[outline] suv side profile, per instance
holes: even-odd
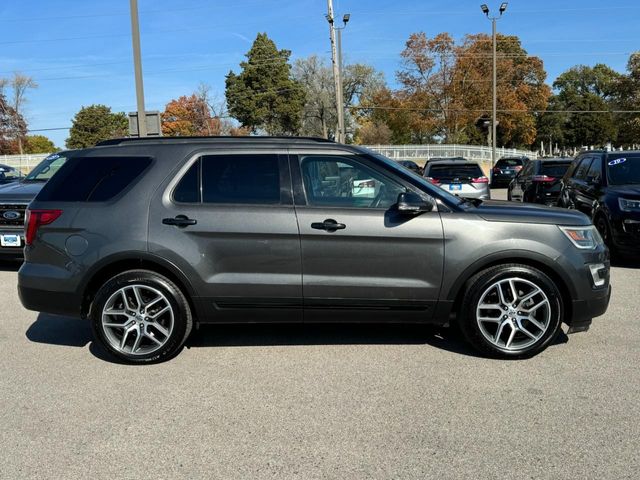
[[[29,207],[26,228],[25,262],[19,272],[19,294],[25,308],[56,314],[76,315],[90,320],[97,341],[118,358],[129,363],[150,363],[169,359],[180,351],[195,324],[253,322],[408,322],[446,325],[454,318],[468,342],[486,355],[511,358],[529,357],[547,348],[565,322],[572,332],[587,330],[593,318],[606,311],[610,295],[608,251],[587,216],[575,211],[459,198],[439,189],[393,161],[365,149],[316,139],[260,137],[217,138],[115,139],[89,149],[75,151]]]

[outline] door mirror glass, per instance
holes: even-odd
[[[434,206],[434,202],[425,200],[417,194],[413,192],[403,192],[398,195],[397,208],[399,212],[408,213],[416,213],[433,211]]]

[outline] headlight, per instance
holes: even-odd
[[[621,198],[618,199],[619,203],[620,209],[625,212],[640,211],[640,200],[636,200]]]
[[[578,249],[594,249],[599,245],[603,244],[602,238],[594,226],[582,227],[562,227],[561,225],[560,229]]]

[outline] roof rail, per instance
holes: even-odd
[[[334,141],[323,138],[317,137],[283,136],[188,136],[162,137],[130,137],[110,139],[99,142],[95,146],[105,146],[118,145],[126,143],[141,142],[156,142],[165,143],[191,141],[195,140],[199,141],[214,142],[223,142],[228,141],[241,142],[245,141],[250,142],[266,142],[275,140],[286,141],[314,142],[319,143],[335,143]]]

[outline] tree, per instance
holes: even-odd
[[[58,151],[55,145],[50,139],[45,136],[41,135],[31,135],[25,137],[24,148],[25,153],[29,154],[50,153]]]
[[[8,85],[10,89],[10,94],[7,100],[11,109],[11,114],[6,117],[13,132],[14,141],[17,148],[17,153],[23,154],[23,144],[27,126],[24,116],[23,107],[27,101],[26,96],[27,90],[37,88],[37,84],[33,78],[15,71],[13,75],[10,79],[0,79],[0,93],[4,94],[4,90]],[[8,111],[5,110],[5,116]]]
[[[20,115],[19,116],[8,102],[1,88],[0,89],[0,154],[15,154],[19,152],[18,145],[18,139],[23,138],[26,134],[26,124]]]
[[[365,120],[356,133],[356,143],[364,145],[378,145],[389,144],[392,139],[392,131],[386,124],[379,121],[377,122]]]
[[[627,66],[627,70],[628,74],[621,77],[616,86],[616,91],[614,97],[614,103],[618,110],[637,112],[640,111],[640,52],[631,53]],[[636,113],[621,113],[614,116],[616,122],[619,126],[618,133],[617,144],[626,147],[636,148],[640,143],[640,114]]]
[[[203,98],[193,94],[189,96],[182,96],[175,100],[171,100],[166,106],[165,110],[162,114],[162,131],[164,136],[208,136],[220,134],[220,120],[216,118],[211,117],[209,106]]]
[[[560,123],[563,134],[565,144],[570,147],[593,146],[602,146],[609,142],[615,141],[617,136],[617,128],[613,113],[610,112],[619,84],[623,76],[605,65],[599,63],[593,67],[581,65],[573,67],[560,75],[552,85],[557,92],[554,108],[558,110],[570,112],[563,115],[557,114],[561,120],[555,120]]]
[[[261,128],[271,135],[297,134],[301,127],[301,121],[305,98],[305,92],[303,86],[291,77],[291,67],[288,61],[292,52],[285,50],[278,50],[274,42],[264,33],[259,33],[247,55],[247,60],[240,63],[242,71],[237,75],[231,70],[226,77],[226,97],[229,113],[245,127],[255,133]]]
[[[110,107],[98,104],[86,107],[82,107],[73,119],[69,137],[66,141],[67,148],[74,149],[85,148],[93,146],[97,143],[104,140],[126,136],[128,133],[128,117],[123,113],[112,113]]]

